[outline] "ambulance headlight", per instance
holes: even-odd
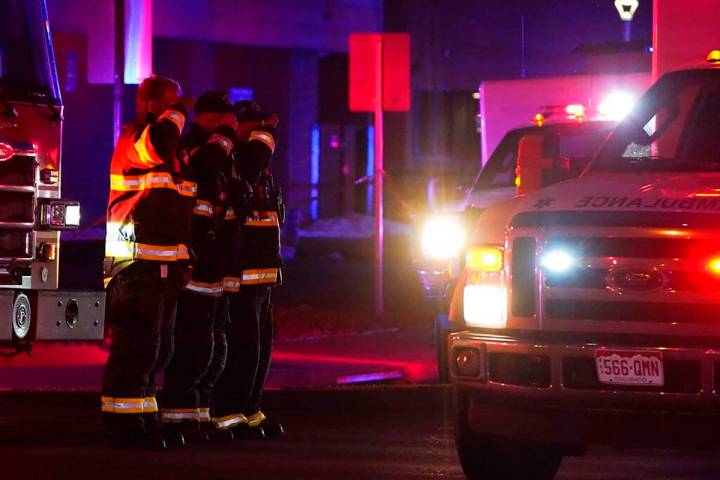
[[[61,200],[52,200],[51,202],[40,204],[39,221],[40,227],[52,230],[66,230],[77,229],[80,224],[80,206],[78,202]]]
[[[465,246],[466,240],[465,230],[462,217],[458,215],[433,215],[426,219],[423,223],[420,230],[419,246],[423,258],[434,260],[446,260],[459,257]]]
[[[507,306],[507,296],[505,286],[499,283],[494,284],[466,285],[464,289],[464,316],[465,322],[469,327],[490,328],[503,328],[506,326]]]

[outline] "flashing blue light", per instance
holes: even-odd
[[[318,218],[319,208],[319,201],[318,197],[319,193],[318,185],[320,180],[320,129],[318,125],[313,125],[311,132],[311,143],[310,174],[311,191],[310,212],[310,216],[312,220],[316,220]]]
[[[251,101],[254,100],[254,91],[252,88],[244,87],[231,87],[228,91],[228,97],[230,102],[233,103],[240,101],[249,100]]]
[[[546,270],[553,273],[564,273],[571,269],[575,264],[575,258],[569,252],[561,250],[551,250],[543,255],[540,262],[541,266]]]
[[[374,126],[369,126],[367,130],[367,152],[366,175],[369,178],[373,177],[375,165],[375,135]],[[369,182],[366,194],[366,211],[369,215],[373,213],[374,193],[374,186]]]

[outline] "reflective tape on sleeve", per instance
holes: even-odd
[[[177,184],[177,190],[180,195],[190,197],[197,197],[197,185],[195,182],[183,181]]]
[[[272,227],[276,228],[279,227],[279,217],[277,212],[269,211],[265,211],[261,212],[255,211],[252,219],[247,219],[243,225],[255,227]]]
[[[178,129],[178,131],[182,131],[185,123],[185,116],[180,112],[176,110],[166,110],[157,120],[167,120],[173,123]]]
[[[253,285],[270,283],[274,283],[277,281],[278,273],[278,268],[271,268],[269,269],[249,269],[243,271],[242,281],[242,285]]]
[[[143,414],[145,398],[131,397],[117,397],[101,396],[101,410],[103,413],[122,414]]]
[[[222,296],[223,292],[223,282],[216,282],[212,283],[200,282],[193,280],[191,280],[185,285],[184,290],[202,295],[216,297]]]
[[[212,217],[213,213],[213,208],[211,202],[203,200],[197,200],[196,204],[193,209],[193,214],[201,216]]]
[[[249,141],[258,141],[262,143],[270,149],[271,153],[275,151],[276,145],[275,139],[272,134],[264,131],[254,130],[250,136]]]
[[[226,155],[230,154],[233,148],[233,144],[232,140],[218,133],[215,133],[209,138],[208,143],[211,144],[216,144],[220,146],[224,151]]]
[[[215,417],[210,420],[215,424],[216,428],[221,429],[228,429],[247,422],[247,418],[242,414],[233,414],[228,416],[220,417]]]

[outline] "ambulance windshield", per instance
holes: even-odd
[[[720,171],[720,69],[702,69],[675,72],[662,77],[645,95],[630,114],[622,121],[598,154],[591,167],[591,171]]]
[[[0,100],[5,101],[10,100],[25,101],[35,103],[58,103],[60,98],[46,17],[45,2],[34,0],[3,0],[0,18]]]

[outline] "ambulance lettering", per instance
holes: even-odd
[[[572,207],[577,209],[600,208],[647,209],[652,210],[656,209],[665,210],[673,209],[699,211],[715,211],[720,210],[720,205],[717,199],[695,198],[678,199],[674,198],[659,198],[650,200],[639,197],[612,196],[601,195],[597,196],[584,196],[579,198]]]

